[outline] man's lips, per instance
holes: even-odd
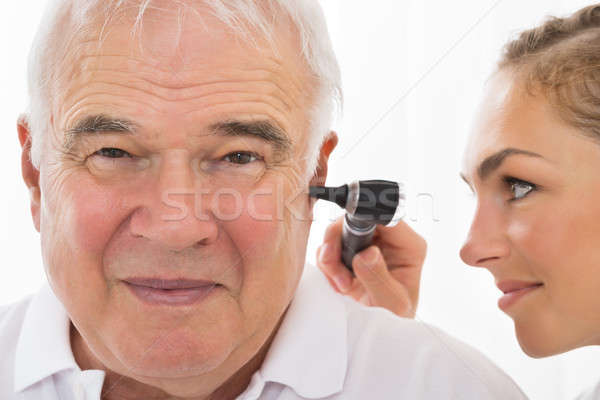
[[[213,281],[185,279],[167,279],[152,277],[131,277],[123,280],[126,284],[132,294],[144,303],[155,306],[156,305],[173,307],[174,306],[188,306],[200,302],[213,293],[222,286]]]
[[[542,282],[531,282],[512,280],[505,281],[497,282],[497,287],[505,294],[499,299],[498,304],[499,308],[505,311],[511,306],[520,300],[524,296],[544,286]]]
[[[217,286],[217,283],[213,281],[203,280],[196,280],[180,278],[176,279],[167,279],[151,277],[132,277],[124,279],[124,281],[132,285],[158,289],[170,290],[179,289],[189,289],[206,287]]]

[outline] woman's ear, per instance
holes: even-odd
[[[310,186],[320,186],[325,185],[328,170],[328,166],[329,156],[336,146],[338,142],[338,137],[335,131],[331,131],[327,136],[323,142],[320,149],[319,157],[316,170],[310,182]]]
[[[28,116],[24,114],[18,118],[17,125],[18,136],[22,149],[21,163],[22,177],[30,193],[30,208],[35,228],[39,233],[40,229],[40,211],[41,193],[39,183],[39,171],[33,164],[31,158],[31,134],[28,121]]]

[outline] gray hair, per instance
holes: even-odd
[[[323,12],[317,0],[196,0],[211,11],[215,17],[237,34],[245,36],[252,30],[261,34],[270,41],[276,19],[276,12],[282,12],[288,16],[297,29],[302,55],[317,83],[317,96],[310,112],[310,136],[307,147],[306,177],[312,176],[317,166],[319,148],[331,128],[333,116],[342,108],[342,94],[340,70],[332,47]],[[138,16],[132,30],[132,36],[141,24],[144,14],[155,0],[50,0],[34,39],[29,55],[28,78],[29,103],[28,110],[28,121],[32,136],[31,159],[36,168],[40,167],[45,132],[53,130],[50,119],[51,113],[51,99],[55,98],[55,90],[61,71],[57,71],[61,58],[70,42],[79,33],[95,29],[90,22],[97,20],[104,14],[105,19],[99,33],[99,43],[112,16],[126,8],[137,7]],[[178,7],[188,7],[189,0],[171,0]]]

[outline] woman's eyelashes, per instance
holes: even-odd
[[[522,199],[529,195],[533,191],[537,190],[537,185],[533,184],[533,183],[509,176],[505,176],[503,180],[507,186],[512,195],[509,201],[514,201]]]

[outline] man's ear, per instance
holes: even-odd
[[[338,142],[338,137],[335,131],[331,131],[325,139],[321,145],[317,168],[310,182],[310,186],[317,186],[324,185],[326,181],[328,169],[328,164],[329,156],[336,146]]]
[[[17,125],[18,136],[22,149],[21,163],[22,177],[30,193],[30,208],[35,228],[39,233],[40,229],[40,211],[41,193],[39,183],[39,171],[33,164],[31,158],[31,134],[28,121],[28,116],[23,114],[18,118]]]

